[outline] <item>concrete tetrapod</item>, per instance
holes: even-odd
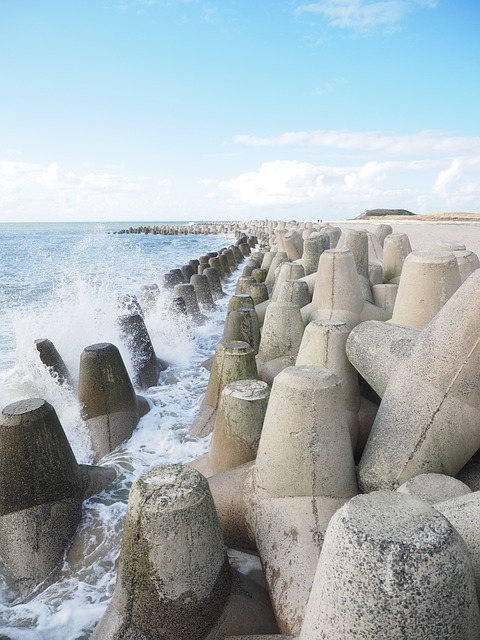
[[[82,416],[90,433],[96,461],[112,451],[124,441],[130,437],[139,420],[136,394],[118,349],[115,345],[108,343],[98,343],[86,347],[82,353],[80,359],[79,388],[78,393],[79,401],[82,407]]]
[[[360,391],[358,381],[358,373],[346,356],[346,344],[349,333],[345,322],[323,321],[315,321],[308,324],[305,330],[296,360],[296,366],[307,365],[319,366],[330,370],[336,375],[340,382],[348,418],[348,424],[353,450],[355,450],[359,429],[358,413],[360,409]]]
[[[324,224],[320,229],[320,233],[328,236],[331,250],[332,249],[336,248],[338,242],[341,236],[342,232],[339,227],[335,227],[329,224]]]
[[[282,633],[291,633],[300,629],[325,531],[330,518],[341,505],[358,492],[351,444],[339,381],[331,371],[315,366],[287,367],[275,377],[265,418],[256,461],[217,475],[209,480],[227,545],[251,548],[253,535],[261,558],[279,628]]]
[[[462,496],[453,497],[447,500],[435,503],[435,508],[446,517],[455,528],[466,544],[472,564],[476,587],[477,597],[480,605],[480,542],[478,534],[480,526],[480,491],[476,491]]]
[[[268,274],[268,269],[258,268],[253,270],[251,274],[254,279],[259,283],[264,283],[265,280]]]
[[[301,308],[309,304],[311,300],[310,299],[309,291],[307,282],[300,280],[287,280],[283,282],[276,301],[281,302],[290,302],[297,305]]]
[[[195,274],[191,276],[190,282],[194,288],[199,305],[206,311],[211,311],[216,309],[209,283],[206,274]]]
[[[212,296],[214,301],[223,298],[225,294],[222,288],[221,280],[217,269],[212,267],[208,267],[202,272],[207,278]]]
[[[413,251],[405,259],[394,306],[391,322],[416,328],[421,330],[434,316],[459,287],[461,283],[460,274],[457,260],[453,254],[443,251],[432,252],[428,251]]]
[[[313,320],[333,320],[346,322],[349,330],[362,321],[370,319],[387,320],[389,316],[386,311],[370,303],[364,299],[352,252],[347,249],[331,249],[323,252],[320,259],[311,303],[301,309],[305,324]]]
[[[350,361],[381,398],[384,394],[391,378],[406,361],[410,356],[420,334],[419,330],[410,327],[375,321],[367,321],[358,325],[350,332],[346,345],[346,353]]]
[[[459,480],[443,474],[431,473],[424,473],[410,479],[400,486],[396,491],[415,496],[433,505],[437,503],[461,496],[471,493],[471,489],[465,484]]]
[[[174,286],[174,295],[184,299],[187,311],[187,315],[198,325],[204,325],[206,318],[200,309],[194,286],[191,284],[179,284]]]
[[[336,248],[339,249],[347,249],[351,251],[353,255],[359,279],[363,297],[366,300],[373,303],[373,298],[369,278],[369,253],[368,249],[369,241],[369,237],[367,232],[363,230],[351,229],[345,229],[342,233]]]
[[[273,301],[277,301],[284,282],[288,280],[298,280],[306,275],[303,267],[301,264],[289,262],[283,262],[280,267],[272,292],[271,299]]]
[[[388,235],[392,234],[393,230],[391,226],[391,225],[382,223],[377,226],[375,232],[377,236],[382,247],[383,249],[385,239]]]
[[[51,376],[61,385],[65,384],[73,389],[74,385],[73,380],[64,361],[61,357],[53,343],[48,339],[38,339],[34,341],[35,348],[38,352],[41,361],[48,370]]]
[[[140,389],[147,389],[157,384],[160,372],[164,369],[161,365],[157,357],[149,334],[144,319],[140,315],[135,313],[118,316],[116,323],[120,331],[120,337],[123,343],[127,346],[132,358],[134,373],[134,384]]]
[[[370,264],[374,264],[382,266],[382,275],[383,273],[383,269],[382,265],[383,259],[383,246],[380,241],[376,233],[371,232],[367,232],[368,238],[368,259]],[[369,270],[370,272],[370,265]]]
[[[477,640],[479,631],[480,619],[471,564],[465,543],[449,521],[431,506],[416,497],[384,491],[355,497],[341,508],[332,518],[327,530],[299,640],[371,640],[376,637],[399,640]]]
[[[301,261],[305,271],[305,275],[316,273],[320,257],[322,253],[330,248],[330,243],[328,235],[318,234],[311,236],[304,241],[304,250]]]
[[[383,284],[384,277],[383,274],[383,265],[379,261],[369,262],[369,270],[368,277],[371,288],[375,285]],[[374,304],[377,304],[374,299]],[[373,296],[373,290],[372,293]]]
[[[229,470],[255,459],[257,452],[270,393],[270,389],[265,382],[257,380],[241,380],[228,385],[223,389],[216,417],[209,453],[190,464],[207,477]]]
[[[238,574],[232,575],[207,481],[201,474],[189,467],[181,465],[165,465],[144,474],[133,484],[129,498],[123,544],[114,596],[105,614],[92,636],[92,640],[149,640],[153,638],[176,640],[220,640],[233,633],[274,633],[277,629],[265,597],[262,602],[259,588],[241,578]]]
[[[380,283],[372,285],[372,290],[373,300],[375,305],[384,309],[389,315],[389,319],[392,316],[398,290],[398,284],[386,284]]]
[[[53,407],[42,399],[30,399],[15,402],[4,408],[0,416],[0,539],[0,557],[11,572],[21,593],[26,594],[46,579],[62,563],[64,552],[71,542],[80,519],[83,499],[92,494],[91,488],[99,492],[115,478],[115,472],[112,468],[78,465],[74,455]]]
[[[259,378],[271,385],[275,376],[283,369],[294,364],[300,347],[304,331],[304,326],[299,305],[288,302],[272,302],[267,306],[257,358]]]
[[[404,262],[407,256],[412,250],[408,236],[402,233],[393,233],[385,237],[383,248],[383,270],[385,283],[398,284],[402,271]]]
[[[247,290],[249,285],[253,283],[253,284],[257,284],[256,280],[251,276],[240,276],[237,280],[236,284],[235,293],[237,295],[241,295],[250,294]]]
[[[206,392],[197,417],[191,427],[189,432],[190,436],[203,437],[212,432],[214,426],[217,409],[221,393],[225,386],[238,380],[251,379],[258,379],[258,375],[254,352],[250,345],[242,341],[224,342],[219,343],[216,348]]]
[[[457,260],[459,268],[461,281],[464,282],[467,278],[472,272],[480,267],[480,262],[478,257],[475,253],[471,251],[466,250],[464,251],[454,251],[454,254]]]
[[[326,369],[314,366],[299,366],[285,368],[274,380],[256,460],[254,475],[256,502],[254,528],[258,551],[262,560],[271,597],[280,630],[285,634],[300,630],[325,530],[330,519],[340,505],[358,492],[352,450],[340,384],[337,377]]]
[[[270,291],[272,290],[275,282],[275,276],[277,268],[284,262],[286,262],[288,259],[287,253],[283,251],[278,251],[274,256],[269,268],[267,276],[265,280],[265,284]]]
[[[224,342],[239,341],[247,342],[253,349],[255,354],[258,353],[261,335],[259,325],[258,316],[254,308],[237,308],[228,313],[225,323],[223,338]]]
[[[390,378],[359,465],[359,481],[364,492],[380,489],[393,489],[417,474],[431,472],[455,476],[480,447],[480,381],[478,375],[480,364],[480,269],[469,277],[418,336],[410,354]],[[367,379],[362,367],[356,366]]]

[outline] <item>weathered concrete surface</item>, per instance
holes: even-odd
[[[363,491],[395,488],[413,476],[427,472],[440,473],[455,476],[480,447],[480,381],[478,374],[480,367],[480,269],[469,277],[420,334],[410,355],[390,379],[359,465],[359,480]]]
[[[480,599],[480,539],[478,534],[480,526],[480,493],[478,491],[439,502],[434,505],[437,510],[444,515],[455,528],[466,544],[472,565],[476,587],[477,599]]]
[[[243,340],[224,343],[222,342],[217,345],[205,396],[202,402],[199,414],[191,426],[190,435],[199,437],[207,435],[213,431],[216,413],[222,390],[229,384],[238,380],[247,379],[258,379],[258,373],[253,348]]]
[[[115,471],[110,468],[101,468],[78,464],[53,407],[42,399],[29,399],[15,402],[4,408],[0,416],[0,554],[5,565],[11,572],[20,591],[24,594],[28,593],[51,575],[63,560],[64,553],[70,544],[81,518],[83,499],[102,489],[114,479]]]
[[[431,504],[435,505],[436,503],[455,498],[471,493],[471,489],[465,484],[459,480],[443,474],[431,473],[426,473],[414,477],[402,484],[396,491],[415,496]]]
[[[417,498],[393,492],[376,492],[353,498],[333,516],[327,530],[300,637],[301,640],[369,640],[386,637],[396,640],[477,640],[480,619],[471,564],[465,543],[448,520],[432,507]]]
[[[426,251],[414,251],[407,256],[404,263],[392,316],[391,322],[416,328],[422,330],[455,292],[461,284],[460,273],[457,260],[452,253],[441,251],[434,252]]]
[[[275,633],[276,627],[268,601],[258,585],[241,577],[230,569],[208,484],[200,473],[184,465],[165,465],[143,475],[134,484],[130,493],[122,552],[114,596],[104,616],[92,636],[92,640],[148,640],[152,638],[204,640],[218,640],[234,633]]]
[[[384,395],[390,380],[411,355],[413,349],[420,334],[417,329],[376,321],[367,321],[360,324],[350,332],[346,345],[346,353],[350,361],[380,397]]]
[[[82,415],[87,425],[92,441],[92,445],[95,452],[95,462],[112,451],[124,441],[130,437],[139,420],[137,406],[137,400],[134,389],[120,354],[116,346],[109,343],[100,343],[87,346],[81,354],[80,363],[79,386],[78,396],[82,409]]]

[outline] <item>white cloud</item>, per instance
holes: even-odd
[[[88,209],[114,208],[125,199],[125,194],[140,195],[144,189],[144,178],[134,178],[108,173],[90,173],[81,175],[71,171],[63,171],[57,162],[52,162],[46,166],[35,163],[0,161],[0,219],[10,215],[12,211],[28,212],[34,202],[35,211],[50,210],[54,205],[70,207],[75,203],[82,211],[82,205],[88,205]]]
[[[259,170],[245,173],[232,180],[224,181],[219,184],[220,189],[227,191],[236,199],[244,204],[256,206],[279,204],[288,204],[299,203],[317,197],[325,188],[323,175],[321,169],[307,162],[277,160],[273,162],[266,162],[262,164]]]
[[[456,177],[460,175],[461,169],[461,163],[459,159],[455,158],[451,163],[449,167],[439,172],[436,181],[434,185],[434,191],[439,194],[446,195],[446,189],[448,184],[453,181]]]
[[[219,184],[220,191],[228,194],[230,198],[230,208],[260,208],[266,217],[274,215],[276,208],[289,206],[303,212],[316,211],[327,219],[337,215],[338,219],[359,215],[366,208],[386,207],[391,208],[404,208],[418,212],[425,211],[430,212],[450,210],[478,211],[480,199],[480,183],[477,178],[480,165],[480,155],[474,158],[462,157],[447,165],[443,159],[420,161],[369,161],[351,166],[339,166],[331,167],[292,160],[278,160],[264,163],[255,171],[249,171]]]
[[[316,2],[300,5],[295,12],[299,14],[314,14],[323,16],[330,26],[345,29],[350,29],[360,32],[366,33],[377,27],[395,28],[413,11],[418,8],[434,8],[438,5],[436,0],[376,0],[372,1],[364,0],[325,0],[321,2]]]
[[[236,144],[259,147],[266,146],[291,146],[320,147],[341,150],[382,153],[396,155],[425,155],[430,156],[440,153],[460,153],[475,152],[480,154],[480,136],[456,136],[443,131],[427,130],[409,134],[393,134],[377,131],[315,130],[307,131],[285,132],[275,136],[265,137],[243,134],[235,136],[233,140]]]
[[[452,160],[447,167],[440,170],[437,175],[433,188],[433,192],[444,198],[466,197],[470,199],[475,210],[478,210],[480,199],[480,182],[478,178],[480,170],[480,156],[476,157],[457,157]]]

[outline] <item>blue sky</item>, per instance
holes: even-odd
[[[0,0],[0,221],[87,220],[312,219],[346,219],[377,207],[405,208],[415,212],[480,211],[480,3],[474,0],[177,0]]]

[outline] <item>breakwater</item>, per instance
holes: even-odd
[[[413,251],[408,237],[380,224],[375,233],[326,225],[257,221],[232,224],[229,232],[238,236],[236,244],[197,258],[195,277],[213,268],[222,288],[244,263],[228,306],[225,333],[207,367],[210,371],[205,397],[189,428],[193,437],[213,433],[208,453],[190,464],[203,475],[181,466],[164,467],[140,477],[132,489],[115,596],[94,637],[160,637],[166,627],[174,638],[222,638],[231,637],[370,638],[387,633],[394,638],[477,638],[480,631],[476,590],[478,579],[475,530],[476,491],[480,486],[475,455],[479,447],[477,398],[479,273],[477,256],[459,243],[431,247],[429,251]],[[170,292],[174,312],[201,326],[211,301],[192,303],[192,289],[181,288],[191,271],[183,265],[159,285]],[[226,564],[225,546],[241,551],[245,565],[260,557],[263,575],[246,582]]]

